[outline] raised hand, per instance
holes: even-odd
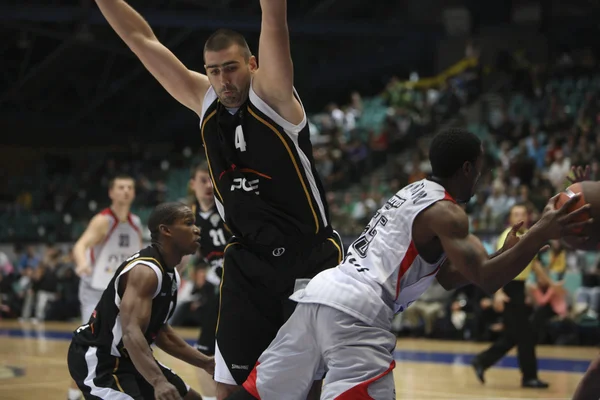
[[[578,167],[573,166],[571,167],[571,171],[573,175],[573,179],[568,174],[567,178],[571,184],[585,181],[590,180],[591,174],[591,169],[589,165],[588,165],[584,168],[581,166],[576,166]]]

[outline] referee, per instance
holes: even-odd
[[[535,351],[536,337],[535,330],[530,321],[530,309],[525,303],[525,284],[533,269],[539,261],[536,257],[514,280],[505,285],[503,289],[496,294],[496,299],[501,299],[503,294],[508,298],[500,301],[505,301],[503,314],[504,330],[502,335],[486,350],[475,357],[472,364],[478,379],[484,384],[484,372],[503,357],[516,345],[519,365],[522,375],[522,388],[547,388],[549,384],[538,379],[538,369]],[[499,237],[497,243],[500,248],[512,226],[524,220],[523,229],[519,232],[522,236],[526,231],[529,220],[527,207],[523,204],[517,204],[510,208],[509,217],[509,227]]]

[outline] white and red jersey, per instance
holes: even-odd
[[[109,227],[108,232],[103,241],[99,244],[89,249],[87,253],[88,261],[93,270],[92,274],[89,278],[89,283],[95,290],[104,290],[112,278],[114,273],[121,263],[133,254],[140,250],[140,245],[142,238],[142,227],[140,218],[136,215],[129,213],[127,220],[121,222],[109,207],[98,213],[109,220]]]
[[[294,293],[291,298],[298,302],[324,304],[348,313],[369,324],[389,325],[395,313],[402,312],[427,289],[435,277],[446,258],[443,254],[435,263],[429,263],[420,256],[412,239],[412,228],[414,220],[419,213],[436,202],[445,200],[454,201],[441,184],[428,180],[421,180],[406,186],[389,199],[383,207],[378,210],[359,238],[355,240],[348,250],[346,257],[338,267],[324,271],[311,280],[305,288]]]

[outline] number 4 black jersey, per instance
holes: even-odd
[[[250,88],[248,100],[237,110],[227,109],[220,103],[214,90],[210,87],[204,99],[201,123],[201,135],[215,192],[215,199],[219,212],[236,238],[251,244],[268,247],[310,247],[325,240],[331,233],[327,204],[324,190],[315,168],[306,116],[297,126],[286,121]]]
[[[122,339],[123,333],[121,322],[120,307],[125,288],[119,286],[120,278],[134,268],[150,268],[155,272],[158,279],[158,283],[153,297],[150,321],[144,335],[149,345],[153,343],[160,330],[172,314],[177,302],[177,292],[180,280],[177,270],[166,266],[156,246],[149,246],[133,255],[120,265],[102,296],[87,324],[80,327],[74,332],[73,342],[86,346],[98,347],[99,351],[105,352],[117,357],[126,356]]]

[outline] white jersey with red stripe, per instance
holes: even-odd
[[[125,221],[120,221],[110,208],[106,208],[98,214],[106,217],[109,221],[109,230],[103,241],[89,250],[87,254],[89,263],[93,270],[92,275],[87,278],[91,287],[97,290],[105,290],[114,273],[121,263],[139,250],[142,237],[142,227],[140,218],[136,215],[130,213]]]
[[[338,267],[324,271],[311,280],[305,288],[294,293],[290,299],[302,303],[315,303],[327,305],[354,316],[367,323],[382,326],[390,325],[395,313],[402,312],[428,288],[446,258],[444,254],[434,263],[429,263],[420,256],[412,240],[412,224],[418,214],[436,202],[444,200],[454,201],[441,184],[428,180],[421,180],[406,186],[389,199],[377,212],[358,239],[351,245],[344,260]]]

